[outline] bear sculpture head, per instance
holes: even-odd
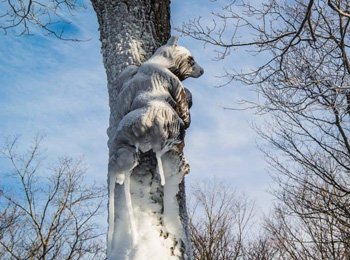
[[[149,62],[156,63],[162,66],[167,68],[182,81],[189,77],[197,78],[201,76],[204,72],[203,68],[196,63],[191,53],[185,48],[181,46],[177,46],[178,36],[172,36],[167,43],[158,49],[148,61]]]

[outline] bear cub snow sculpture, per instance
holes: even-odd
[[[165,177],[161,158],[166,152],[176,151],[178,155],[182,155],[184,132],[190,123],[189,107],[191,102],[191,93],[183,87],[181,81],[189,77],[197,78],[203,74],[203,70],[194,60],[190,52],[185,48],[177,45],[177,37],[171,37],[166,45],[159,48],[150,59],[140,66],[129,66],[118,76],[118,83],[115,103],[121,105],[117,108],[115,121],[116,125],[109,142],[110,149],[112,152],[108,166],[109,176],[109,230],[108,239],[110,247],[113,232],[114,220],[114,193],[115,183],[124,184],[128,211],[130,219],[133,220],[130,192],[130,175],[132,171],[138,164],[138,153],[153,150],[156,155],[158,171],[161,179],[161,184],[165,185]],[[134,238],[136,235],[136,227],[131,223],[131,228]]]

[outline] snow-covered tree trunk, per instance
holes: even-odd
[[[130,182],[130,188],[132,204],[138,236],[137,243],[132,242],[133,238],[128,229],[130,225],[130,215],[127,211],[126,199],[123,185],[116,185],[114,192],[115,203],[114,230],[112,247],[108,248],[108,260],[142,260],[193,259],[188,223],[183,175],[179,175],[180,179],[171,180],[166,188],[161,185],[159,175],[156,168],[157,162],[155,155],[152,150],[145,153],[141,153],[138,166],[132,172]],[[98,17],[103,59],[107,75],[110,106],[111,110],[108,134],[110,139],[118,124],[116,113],[121,105],[116,102],[116,94],[117,78],[121,71],[129,65],[139,65],[150,57],[157,48],[165,43],[170,36],[170,0],[106,0],[91,0]],[[176,207],[165,208],[163,202],[174,198]],[[178,222],[181,230],[177,230],[178,226],[165,225],[169,217],[173,218],[172,222]]]

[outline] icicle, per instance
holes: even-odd
[[[163,167],[161,158],[161,154],[160,152],[156,152],[156,156],[158,168],[158,171],[160,175],[161,181],[161,185],[164,186],[165,184],[165,179]]]
[[[136,155],[139,151],[139,143],[136,142],[135,145],[135,147]]]
[[[126,172],[125,175],[124,189],[126,200],[127,210],[129,217],[129,221],[131,232],[133,244],[133,246],[136,246],[138,237],[138,235],[136,227],[135,219],[134,217],[132,204],[130,190],[130,178],[131,172]]]
[[[109,175],[109,202],[108,209],[109,215],[108,222],[108,231],[107,244],[107,248],[108,250],[107,255],[110,255],[112,248],[112,241],[114,230],[114,193],[115,185],[116,175],[110,172]]]

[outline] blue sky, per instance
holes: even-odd
[[[0,35],[0,134],[1,142],[7,135],[22,134],[22,144],[27,144],[38,131],[46,134],[44,145],[52,159],[63,155],[76,156],[84,155],[89,168],[89,178],[106,181],[108,155],[106,130],[108,126],[109,109],[105,73],[100,52],[100,46],[97,21],[92,8],[72,18],[75,31],[79,32],[79,36],[90,41],[77,43],[58,40],[52,37],[45,37],[38,34],[34,37],[27,36],[17,37]],[[242,52],[237,52],[224,62],[218,63],[213,61],[215,54],[210,46],[203,47],[202,43],[182,37],[178,43],[191,50],[196,60],[205,70],[205,74],[200,79],[188,79],[182,83],[192,91],[194,104],[191,111],[192,123],[187,133],[185,154],[191,166],[191,172],[187,179],[188,187],[202,179],[211,179],[213,176],[241,192],[245,192],[249,197],[256,200],[258,206],[266,211],[271,204],[272,198],[267,192],[271,183],[262,155],[256,147],[257,135],[250,129],[249,122],[259,122],[260,118],[253,115],[248,111],[234,111],[224,110],[223,107],[238,106],[234,103],[242,96],[251,95],[245,88],[236,84],[222,88],[214,88],[219,82],[215,75],[219,75],[224,67],[241,66],[250,66],[253,59],[248,57]],[[172,23],[179,26],[182,22],[200,15],[209,20],[208,14],[215,3],[193,0],[186,1],[172,0]],[[4,160],[0,160],[0,170],[5,172],[6,166]]]

